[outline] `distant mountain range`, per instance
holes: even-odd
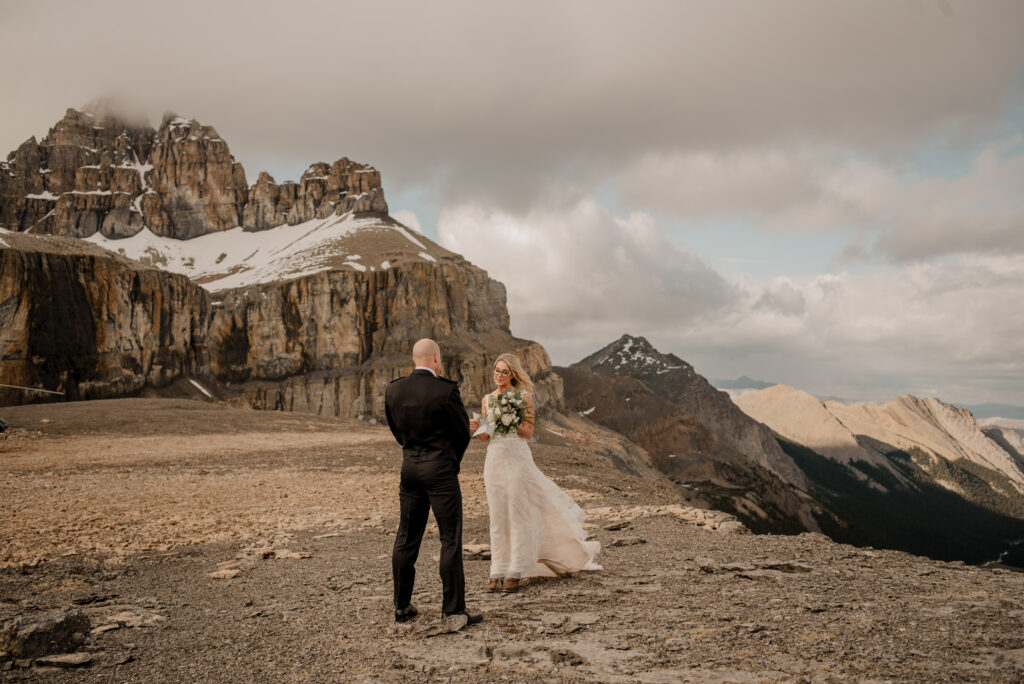
[[[1001,418],[1013,420],[1024,420],[1024,406],[1001,403],[984,403],[980,404],[958,404],[956,405],[970,410],[975,419]],[[710,381],[713,386],[719,389],[729,391],[731,396],[741,396],[744,391],[766,389],[780,383],[766,382],[743,375],[735,379],[715,379]],[[836,401],[849,404],[858,403],[836,397],[818,397],[823,401]]]
[[[878,406],[824,401],[790,387],[777,386],[735,398],[738,406],[778,434],[783,449],[795,459],[814,484],[815,497],[834,512],[842,523],[834,527],[822,520],[827,532],[837,540],[899,548],[947,559],[993,560],[1024,535],[1024,441],[1016,431],[979,425],[968,411],[932,398],[900,397]]]
[[[980,425],[968,411],[931,398],[901,397],[879,406],[825,401],[799,390],[777,385],[743,393],[718,391],[680,358],[656,351],[645,338],[626,335],[571,367],[554,369],[564,379],[566,404],[592,420],[632,438],[648,451],[655,466],[680,485],[686,496],[698,495],[715,507],[732,512],[754,530],[794,531],[819,530],[841,542],[896,548],[939,558],[978,561],[994,560],[1024,536],[1024,438],[1014,430]],[[742,378],[730,384],[747,385],[757,381]],[[1020,566],[1024,558],[1011,558]]]

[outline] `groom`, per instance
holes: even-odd
[[[415,565],[429,512],[433,510],[441,541],[440,571],[443,587],[442,616],[464,614],[468,624],[480,623],[482,615],[468,613],[465,606],[465,583],[462,558],[462,502],[458,475],[462,458],[470,440],[468,420],[456,382],[438,377],[441,367],[440,348],[432,339],[421,339],[414,345],[412,355],[416,367],[412,374],[389,383],[385,396],[386,417],[391,431],[404,450],[399,491],[400,501],[400,519],[392,556],[396,621],[404,622],[416,617],[418,611],[411,603],[415,574]]]

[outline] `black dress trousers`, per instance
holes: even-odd
[[[400,521],[393,552],[394,600],[396,608],[404,608],[410,604],[415,578],[415,566],[429,513],[432,509],[438,527],[441,544],[439,570],[443,588],[442,611],[448,614],[465,610],[465,582],[462,558],[462,498],[457,474],[450,466],[430,460],[407,459],[403,463],[400,485]]]

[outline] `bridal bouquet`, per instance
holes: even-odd
[[[489,401],[486,416],[487,421],[494,426],[493,434],[500,436],[515,435],[518,428],[522,424],[532,422],[527,418],[528,405],[518,388],[513,388],[503,392]]]

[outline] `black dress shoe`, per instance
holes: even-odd
[[[467,618],[467,625],[473,625],[482,622],[483,618],[482,614],[471,613],[466,610],[462,610],[454,613],[442,613],[442,620],[453,615],[465,615]]]
[[[402,609],[395,609],[395,618],[396,622],[406,622],[414,618],[419,614],[417,609],[411,604]]]

